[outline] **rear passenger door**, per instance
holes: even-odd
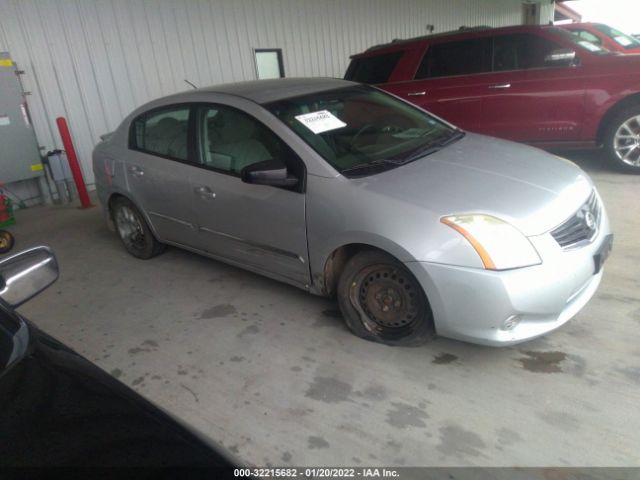
[[[138,117],[132,122],[129,145],[130,150],[125,163],[126,184],[130,197],[143,211],[158,237],[162,240],[191,246],[195,240],[195,227],[190,180],[193,171],[197,169],[193,166],[190,130],[191,109],[190,105],[175,105],[152,110]]]
[[[429,111],[462,128],[472,131],[480,130],[482,96],[485,94],[486,75],[490,70],[490,40],[486,38],[474,38],[464,40],[435,43],[428,46],[419,64],[413,80],[386,84],[383,88]]]

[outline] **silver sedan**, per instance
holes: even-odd
[[[423,343],[435,334],[487,345],[510,345],[542,335],[566,323],[589,301],[601,281],[603,264],[611,248],[612,236],[602,201],[588,176],[574,164],[533,148],[465,132],[402,100],[371,87],[335,79],[285,79],[232,84],[186,92],[159,99],[137,109],[94,149],[93,164],[98,192],[108,223],[115,228],[128,252],[144,260],[159,254],[168,243],[280,280],[318,295],[336,295],[347,326],[359,337],[387,344],[408,345]]]

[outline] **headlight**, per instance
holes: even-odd
[[[527,238],[513,226],[493,216],[478,214],[448,216],[441,218],[441,222],[453,228],[466,238],[479,255],[486,269],[495,270],[503,270],[540,264],[541,260],[536,250]]]

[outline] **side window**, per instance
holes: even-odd
[[[390,77],[402,55],[402,51],[374,56],[354,59],[350,64],[345,75],[345,79],[357,82],[369,84],[379,84],[388,82]]]
[[[422,61],[414,78],[418,79],[460,75],[467,75],[481,73],[490,71],[490,38],[484,38],[474,39],[430,45]]]
[[[200,162],[205,166],[238,176],[244,167],[267,160],[276,159],[286,162],[289,157],[287,148],[279,138],[265,126],[247,114],[226,106],[208,106],[198,108],[199,128]]]
[[[519,70],[557,66],[558,64],[550,64],[546,62],[546,57],[555,50],[563,48],[559,44],[540,36],[528,34],[514,34],[510,35],[503,35],[494,37],[493,60],[493,71]]]
[[[178,108],[170,108],[153,111],[137,118],[134,122],[131,133],[130,144],[132,148],[149,153],[180,160],[188,160],[188,127],[190,110],[188,106]]]
[[[580,40],[584,40],[588,41],[597,45],[601,45],[602,44],[602,40],[597,36],[590,32],[586,30],[571,30],[571,33],[574,33]]]

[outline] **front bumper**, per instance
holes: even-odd
[[[544,260],[540,265],[504,271],[494,271],[424,262],[409,262],[405,264],[421,284],[429,300],[434,317],[436,332],[442,336],[492,346],[505,346],[520,343],[543,335],[561,326],[578,313],[595,293],[602,279],[602,270],[596,273],[594,257],[610,232],[607,217],[603,215],[600,231],[591,244],[572,250],[562,250],[549,233],[530,239]],[[505,321],[511,317],[520,320],[515,327],[506,330]]]

